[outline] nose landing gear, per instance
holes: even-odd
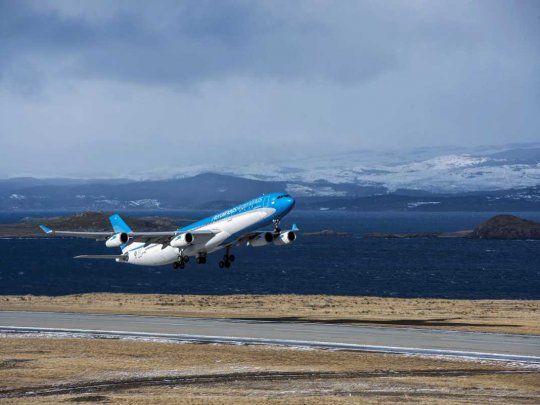
[[[205,254],[202,253],[197,256],[196,261],[197,264],[206,264],[206,254]]]

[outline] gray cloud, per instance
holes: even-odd
[[[4,39],[3,70],[9,69],[30,57],[48,65],[59,59],[71,61],[58,74],[148,83],[176,84],[191,84],[195,81],[241,76],[248,76],[303,80],[316,79],[348,82],[365,80],[393,67],[395,63],[395,52],[379,45],[380,39],[368,32],[373,25],[363,23],[350,32],[343,32],[322,14],[302,13],[305,7],[291,7],[287,2],[265,3],[242,1],[191,1],[170,3],[170,8],[163,8],[144,15],[147,5],[140,8],[126,7],[104,18],[90,20],[82,15],[65,15],[59,10],[34,9],[30,4],[3,1],[1,17],[2,35]],[[373,11],[365,7],[356,11],[371,15]],[[335,13],[329,6],[319,11]]]
[[[444,2],[272,1],[158,1],[95,1],[89,2],[0,0],[0,149],[4,152],[0,164],[0,176],[20,174],[114,175],[163,168],[219,162],[234,157],[240,161],[267,160],[363,148],[395,148],[448,144],[452,145],[530,141],[538,138],[540,100],[539,9],[537,1]]]

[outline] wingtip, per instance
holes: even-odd
[[[42,230],[44,233],[49,234],[53,233],[53,231],[51,229],[44,225],[39,225],[39,226]]]
[[[298,231],[300,230],[297,225],[298,224],[293,224],[292,226],[292,230],[294,231]]]

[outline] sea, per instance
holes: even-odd
[[[411,232],[454,231],[472,228],[491,217],[494,213],[462,212],[383,212],[303,211],[295,210],[281,223],[284,228],[295,223],[302,229],[296,242],[290,246],[238,247],[234,249],[236,260],[230,269],[219,269],[220,252],[210,255],[206,265],[197,265],[192,259],[184,270],[173,270],[172,266],[143,267],[103,260],[74,260],[73,256],[81,254],[111,254],[117,252],[105,247],[103,242],[85,239],[60,239],[0,238],[0,294],[58,295],[97,292],[202,294],[318,294],[361,296],[451,298],[464,299],[540,299],[540,241],[524,240],[414,239],[366,239],[362,236],[368,232]],[[203,211],[160,211],[156,212],[130,212],[125,215],[159,215],[197,220],[212,213]],[[72,214],[67,212],[18,212],[0,214],[0,223],[16,222],[25,217],[43,217]],[[324,229],[347,232],[353,236],[303,236],[301,232],[312,232]],[[519,212],[513,214],[540,222],[540,212]]]

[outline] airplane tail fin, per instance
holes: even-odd
[[[126,233],[132,233],[131,229],[118,214],[115,214],[111,216],[110,215],[109,219],[113,229],[115,233],[125,232]]]
[[[121,232],[129,234],[132,233],[132,230],[118,214],[115,214],[111,216],[110,215],[109,220],[115,233],[121,233]],[[121,245],[120,247],[123,253],[124,253],[126,248],[129,244],[129,240],[128,242]]]

